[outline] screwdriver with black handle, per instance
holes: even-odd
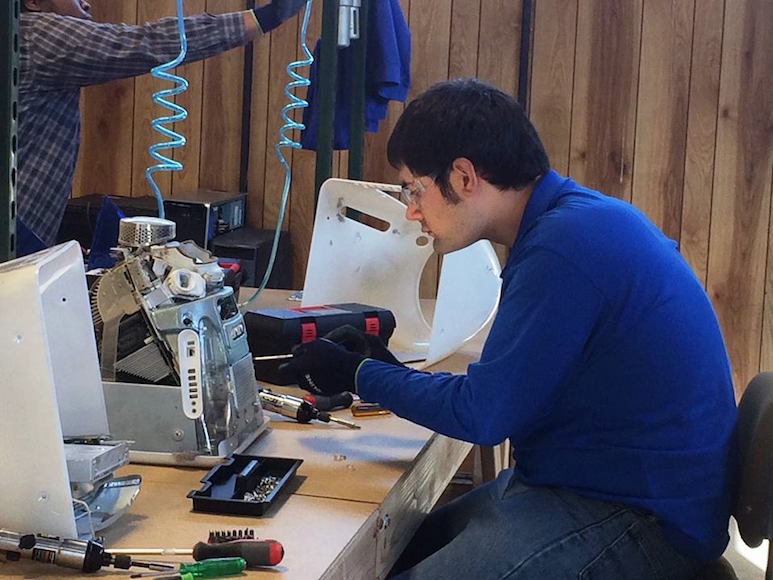
[[[352,393],[347,390],[342,392],[333,394],[329,396],[315,394],[309,393],[303,396],[304,400],[321,411],[330,411],[348,408],[352,405],[354,399]]]
[[[360,425],[354,423],[334,416],[326,412],[321,411],[303,399],[290,395],[275,393],[267,389],[259,389],[259,398],[263,408],[293,419],[301,423],[308,423],[312,420],[316,420],[327,423],[332,422],[340,424],[352,429],[361,429]]]

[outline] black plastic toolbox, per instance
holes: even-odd
[[[298,344],[323,337],[332,330],[344,325],[350,325],[367,333],[378,336],[386,346],[396,327],[394,315],[390,310],[375,306],[352,303],[290,308],[264,308],[247,311],[244,316],[249,346],[252,356],[287,354]],[[286,360],[279,359],[275,360],[254,361],[256,379],[278,385],[294,384],[294,379],[280,372],[279,368]]]

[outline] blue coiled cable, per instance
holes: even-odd
[[[166,137],[169,141],[154,144],[149,147],[148,152],[158,163],[146,169],[145,176],[157,200],[159,217],[164,219],[164,208],[163,199],[160,190],[153,177],[153,173],[160,170],[179,171],[183,167],[181,163],[160,153],[161,149],[170,149],[185,145],[186,141],[184,136],[168,128],[164,125],[184,120],[187,116],[187,111],[179,105],[171,101],[166,100],[167,97],[172,97],[185,91],[188,87],[188,81],[180,76],[167,72],[182,63],[187,53],[187,38],[185,32],[183,13],[183,0],[177,0],[177,18],[181,47],[180,52],[176,58],[166,63],[154,67],[150,72],[154,77],[175,83],[174,87],[160,90],[154,93],[152,98],[155,103],[172,111],[174,114],[155,118],[151,123],[152,128]]]
[[[310,80],[297,73],[294,69],[310,66],[313,62],[313,56],[306,43],[306,37],[311,8],[312,0],[307,0],[301,28],[301,48],[305,58],[289,63],[285,70],[292,80],[285,86],[284,91],[288,101],[281,110],[281,116],[284,124],[279,129],[279,140],[274,148],[274,152],[285,173],[284,183],[274,237],[269,260],[266,271],[260,284],[252,296],[239,306],[243,309],[259,295],[265,287],[272,271],[275,260],[291,182],[291,169],[281,150],[286,147],[301,149],[301,143],[294,140],[288,136],[288,132],[296,129],[301,131],[306,127],[301,123],[294,121],[290,116],[291,110],[309,107],[307,101],[295,95],[292,91],[300,87],[306,87],[310,86]]]

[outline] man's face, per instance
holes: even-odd
[[[85,0],[27,0],[25,4],[29,11],[44,12],[50,12],[61,15],[82,19],[92,20],[90,12],[90,3]]]
[[[457,203],[452,203],[444,197],[434,180],[427,176],[416,177],[404,166],[400,171],[400,178],[404,186],[411,190],[413,201],[407,204],[405,217],[409,220],[421,222],[422,231],[433,238],[433,247],[438,254],[446,254],[465,247],[477,241],[474,225],[474,216],[469,215],[469,209],[466,200],[462,199]]]

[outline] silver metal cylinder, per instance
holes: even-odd
[[[176,234],[176,224],[172,221],[160,218],[159,217],[136,217],[124,218],[120,220],[118,240],[119,245],[127,247],[136,248],[162,244],[174,239]]]
[[[28,534],[24,535],[8,530],[0,530],[0,550],[17,553],[22,557],[42,562],[84,571],[94,571],[100,568],[101,560],[101,554],[91,554],[91,558],[86,558],[89,551],[89,542],[81,540],[59,538]]]

